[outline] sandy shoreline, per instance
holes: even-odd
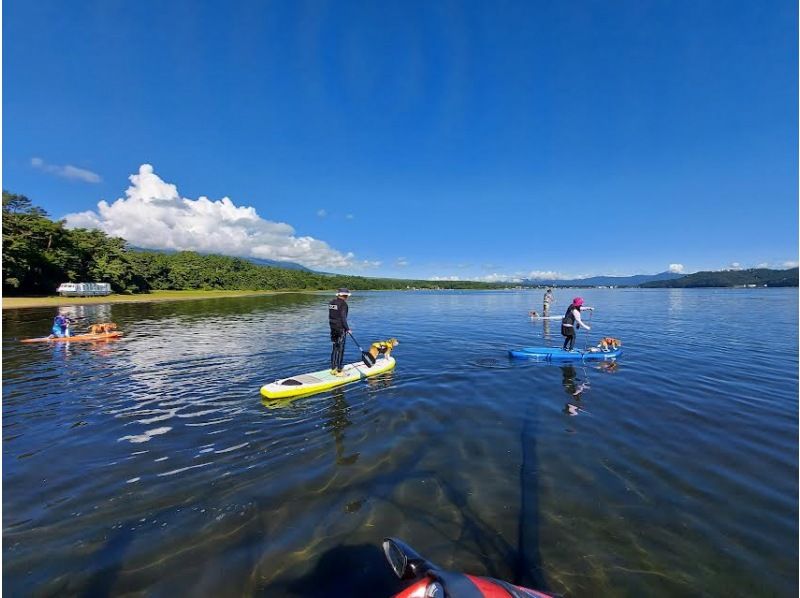
[[[146,294],[126,295],[116,294],[100,297],[63,297],[59,296],[37,297],[2,297],[2,309],[21,309],[39,307],[51,307],[77,305],[118,303],[136,303],[191,300],[258,296],[290,293],[319,293],[325,291],[312,291],[308,290],[294,291],[221,291],[193,291],[156,291]]]

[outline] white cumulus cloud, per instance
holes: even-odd
[[[783,268],[793,268],[798,267],[798,261],[784,261],[782,264]]]
[[[741,270],[742,268],[740,263],[738,262],[733,262],[728,266],[727,270]]]
[[[480,281],[493,283],[498,282],[521,282],[522,278],[519,276],[503,274],[495,273],[476,278],[476,280]]]
[[[55,165],[46,163],[43,159],[36,157],[31,159],[31,166],[38,170],[64,178],[91,183],[97,183],[101,182],[101,177],[97,174],[91,171],[70,165]]]
[[[684,266],[683,264],[675,263],[671,263],[673,264],[669,264],[668,272],[672,273],[683,273],[684,271]]]
[[[563,280],[570,278],[570,277],[561,273],[554,271],[532,271],[525,275],[526,278],[534,280],[542,280],[546,279]]]
[[[181,197],[175,185],[167,183],[155,174],[151,165],[143,163],[138,173],[129,177],[132,184],[126,191],[126,197],[118,199],[110,204],[103,200],[98,203],[97,210],[70,214],[65,217],[69,228],[97,228],[110,235],[122,237],[135,246],[151,249],[187,250],[236,256],[261,258],[295,262],[313,268],[341,269],[357,267],[371,267],[379,262],[357,262],[351,252],[343,253],[332,248],[326,242],[307,236],[297,236],[293,227],[285,223],[269,221],[261,218],[253,207],[237,206],[227,196],[216,202],[202,196],[195,200]]]

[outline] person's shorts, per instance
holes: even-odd
[[[53,336],[60,338],[66,337],[65,336],[65,332],[58,326],[53,326],[51,331]]]
[[[567,337],[576,335],[575,334],[575,328],[571,326],[566,326],[562,324],[561,329],[561,335]]]

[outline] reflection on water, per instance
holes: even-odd
[[[333,435],[336,451],[336,465],[353,465],[358,461],[359,453],[345,456],[344,439],[344,432],[347,427],[353,424],[347,417],[350,407],[345,398],[345,391],[341,388],[335,388],[332,393],[329,415],[326,425],[331,431]]]
[[[579,403],[583,393],[589,389],[589,381],[584,367],[584,377],[578,381],[577,376],[577,371],[575,367],[571,365],[561,365],[562,375],[562,384],[566,393],[568,398],[564,408],[565,413],[572,416],[578,415],[578,413],[584,410]]]
[[[11,595],[92,595],[132,593],[217,596],[314,594],[319,588],[336,588],[340,595],[388,595],[399,587],[380,554],[380,540],[387,535],[403,537],[438,564],[577,596],[727,594],[787,595],[797,586],[797,290],[617,290],[582,290],[585,300],[597,308],[587,343],[611,334],[627,345],[623,360],[587,366],[517,363],[506,357],[510,347],[561,344],[558,321],[527,322],[530,292],[389,292],[356,294],[350,299],[351,318],[363,342],[402,337],[394,372],[301,399],[261,404],[259,386],[288,374],[325,368],[329,358],[326,294],[286,295],[184,302],[71,307],[82,322],[115,321],[125,335],[119,342],[23,345],[17,339],[42,335],[51,325],[55,309],[10,310],[3,313],[3,525],[4,589]],[[775,359],[773,330],[787,330],[783,359]],[[647,322],[629,318],[647,306]],[[349,361],[358,360],[357,349],[347,347]]]

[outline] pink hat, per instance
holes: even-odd
[[[579,307],[583,305],[584,301],[581,297],[575,297],[572,302],[575,306]]]

